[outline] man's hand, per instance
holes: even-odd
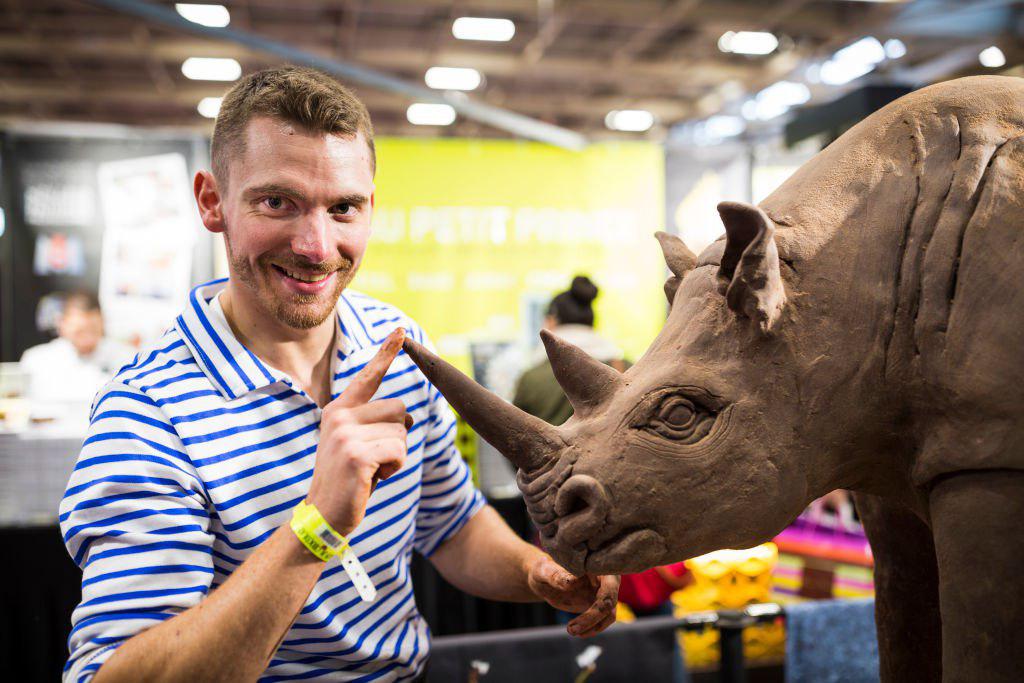
[[[314,473],[306,500],[317,508],[334,529],[346,536],[362,521],[370,494],[377,481],[385,479],[400,470],[406,460],[407,432],[412,423],[400,399],[370,401],[402,346],[405,330],[397,329],[388,336],[375,356],[354,378],[345,391],[323,409]]]
[[[548,555],[543,555],[528,568],[528,580],[530,589],[539,597],[558,609],[579,614],[568,625],[568,633],[584,638],[598,634],[615,622],[617,598],[620,581],[619,576],[590,576],[576,577],[557,564]]]

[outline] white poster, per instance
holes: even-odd
[[[185,304],[190,286],[193,250],[197,234],[197,214],[193,202],[186,161],[182,154],[171,153],[160,155],[103,163],[98,166],[98,180],[105,225],[100,276],[100,297],[104,310],[108,336],[134,343],[144,343],[159,336],[173,321]]]

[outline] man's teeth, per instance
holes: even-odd
[[[307,276],[281,268],[287,275],[292,278],[300,281],[313,283],[321,281],[328,277],[331,273],[318,274],[320,275]]]

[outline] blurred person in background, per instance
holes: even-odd
[[[57,326],[58,337],[49,342],[27,349],[21,357],[20,366],[29,378],[28,397],[35,403],[89,403],[99,388],[116,373],[119,368],[132,359],[134,352],[130,347],[105,337],[103,316],[97,296],[89,292],[76,292],[65,296]]]
[[[621,350],[594,330],[594,316],[593,303],[599,292],[598,287],[585,275],[577,275],[573,279],[569,289],[555,296],[549,304],[543,327],[598,360],[622,372],[629,366]],[[549,361],[540,347],[531,367],[522,374],[517,383],[513,403],[519,408],[556,426],[565,422],[573,413],[573,409],[555,377]]]

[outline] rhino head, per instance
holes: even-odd
[[[799,426],[805,417],[800,394],[800,366],[788,362],[792,337],[779,330],[793,324],[772,220],[757,206],[729,202],[718,205],[727,234],[696,258],[677,237],[658,234],[672,276],[664,286],[672,307],[665,326],[646,353],[622,375],[544,330],[542,336],[554,373],[574,408],[574,417],[557,429],[525,413],[487,391],[410,339],[404,348],[462,417],[519,469],[517,481],[545,547],[558,562],[574,573],[626,573],[728,547],[750,547],[782,529],[814,498],[836,487],[835,482],[818,480],[810,463],[815,456]]]

